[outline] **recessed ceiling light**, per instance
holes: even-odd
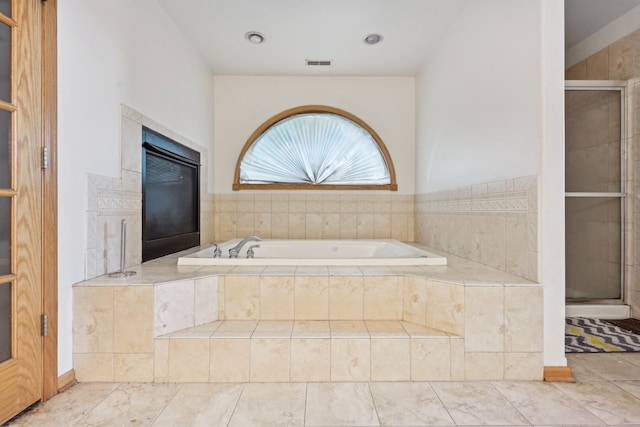
[[[250,31],[245,34],[245,39],[254,44],[260,44],[264,42],[266,37],[262,34],[258,32],[254,31]]]
[[[383,37],[379,34],[373,33],[374,34],[369,34],[364,37],[363,39],[364,43],[372,45],[376,44],[382,41]]]

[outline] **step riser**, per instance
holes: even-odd
[[[464,330],[464,286],[425,280],[424,278],[397,276],[263,276],[227,276],[219,282],[219,304],[218,315],[220,320],[405,320],[457,335],[462,335]]]
[[[457,337],[430,338],[266,338],[196,339],[190,338],[156,339],[154,382],[298,382],[321,381],[443,381],[464,379],[464,341]]]

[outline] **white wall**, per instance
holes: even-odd
[[[120,175],[120,126],[121,104],[125,104],[200,145],[211,147],[213,139],[213,79],[205,65],[157,3],[152,0],[58,0],[58,33],[59,181],[59,375],[72,369],[72,298],[71,285],[84,278],[84,251],[86,239],[86,197],[87,173],[116,177]]]
[[[230,193],[236,164],[240,151],[253,131],[271,117],[289,108],[312,104],[322,104],[348,111],[363,120],[376,131],[389,151],[395,167],[399,194],[414,194],[415,94],[414,78],[378,77],[269,77],[215,76],[215,154],[214,173],[215,193]]]
[[[540,175],[539,277],[545,288],[545,365],[565,365],[563,337],[564,325],[564,303],[563,100],[563,33],[563,2],[551,0],[473,0],[467,6],[456,23],[442,40],[416,79],[417,94],[416,119],[417,130],[416,153],[416,193],[420,194],[531,175]]]
[[[566,366],[564,350],[565,296],[565,224],[564,169],[565,165],[564,148],[564,10],[563,3],[553,0],[542,0],[542,52],[543,104],[542,157],[540,211],[540,272],[541,282],[545,284],[544,301],[544,346],[545,350],[544,359],[545,366]]]
[[[541,101],[540,54],[540,2],[534,0],[520,1],[498,0],[482,1],[474,0],[467,5],[460,17],[425,65],[417,78],[417,141],[416,193],[423,193],[512,178],[540,174]]]

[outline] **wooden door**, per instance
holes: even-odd
[[[0,424],[42,398],[43,387],[42,299],[42,108],[41,8],[40,0],[0,0]]]

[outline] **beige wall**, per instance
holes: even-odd
[[[415,78],[405,77],[298,77],[214,76],[214,156],[213,171],[214,179],[213,192],[220,194],[233,193],[231,189],[235,168],[240,152],[250,135],[268,119],[287,109],[304,105],[319,104],[338,108],[353,114],[368,124],[382,139],[389,152],[394,164],[398,186],[398,194],[413,194],[415,190]]]
[[[638,136],[640,115],[637,104],[640,93],[640,29],[616,41],[605,48],[591,55],[567,69],[565,74],[566,80],[622,80],[627,81],[627,130],[625,143],[627,152],[626,175],[626,216],[625,251],[626,300],[629,304],[635,317],[640,313],[640,289],[637,284],[639,271],[637,267],[640,242],[640,234],[633,232],[637,227],[634,220],[640,211],[640,204],[636,201],[640,188],[640,151],[637,146],[639,140]],[[599,214],[601,220],[605,214],[604,209],[593,209],[586,211],[591,218]],[[606,163],[603,152],[599,157],[602,164]],[[601,242],[605,248],[608,243],[601,237]],[[591,118],[590,123],[596,123]]]

